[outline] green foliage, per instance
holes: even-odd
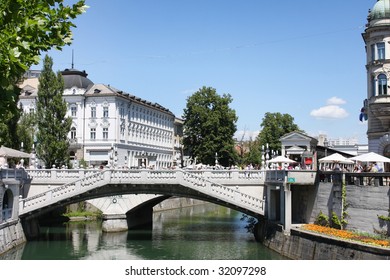
[[[339,218],[335,212],[332,212],[331,223],[331,227],[338,229],[342,229],[342,224]]]
[[[290,114],[273,113],[267,112],[264,116],[262,120],[261,127],[262,128],[257,138],[259,145],[265,145],[267,142],[269,145],[269,149],[275,151],[281,151],[281,145],[280,138],[286,134],[295,131],[301,131],[298,126],[298,125],[294,123],[294,119]]]
[[[378,215],[378,219],[385,221],[390,221],[390,216]]]
[[[32,152],[34,138],[37,122],[35,113],[22,113],[22,114],[18,123],[17,130],[17,136],[20,142],[23,142],[24,151],[28,153]]]
[[[187,104],[184,110],[184,132],[183,143],[185,147],[189,152],[192,158],[197,158],[197,161],[205,164],[214,165],[217,156],[219,164],[224,166],[228,166],[236,162],[237,158],[237,154],[234,149],[235,144],[233,137],[236,130],[236,123],[237,119],[236,112],[228,106],[233,101],[229,94],[218,95],[215,89],[210,87],[203,87],[187,99]]]
[[[79,167],[82,168],[80,167],[84,168],[87,168],[88,166],[87,162],[83,157],[79,162]]]
[[[85,0],[81,0],[71,6],[64,5],[62,0],[2,0],[0,3],[0,75],[0,124],[6,124],[11,119],[18,119],[18,111],[17,104],[19,91],[16,85],[21,79],[24,73],[33,65],[38,63],[41,52],[50,50],[52,47],[59,49],[63,46],[70,44],[72,35],[71,28],[76,26],[71,21],[86,10]],[[3,126],[1,129],[0,143],[6,144],[4,139],[8,137]],[[8,131],[16,131],[15,127],[9,127]],[[7,145],[16,148],[15,145]]]
[[[245,227],[248,233],[254,233],[255,226],[257,222],[258,222],[256,218],[253,217],[246,214],[242,214],[242,217],[239,219],[242,221],[246,221],[247,225],[246,223]]]
[[[342,198],[343,210],[341,220],[342,228],[346,228],[345,227],[348,223],[349,222],[345,219],[348,217],[348,212],[346,211],[349,206],[348,202],[347,204],[346,196],[347,192],[346,191],[346,185],[344,181],[342,184]]]
[[[326,227],[330,226],[329,219],[330,218],[326,215],[321,212],[323,211],[320,211],[320,212],[316,218],[315,222],[314,223],[314,224],[322,226],[328,226]]]
[[[1,91],[1,87],[0,90],[0,144],[11,148],[20,149],[20,142],[17,136],[17,124],[21,113],[21,109],[17,108],[16,104],[18,100],[18,96],[19,90],[16,86],[10,86],[8,91]],[[2,102],[9,102],[2,99],[6,98],[5,94],[10,94],[15,97],[12,100],[13,103],[8,103],[4,106],[1,105]]]
[[[44,60],[44,66],[41,74],[39,78],[39,82],[37,102],[37,124],[38,128],[37,139],[37,154],[39,159],[43,160],[47,168],[51,168],[53,164],[58,167],[64,165],[68,165],[69,161],[68,149],[69,145],[67,137],[71,126],[71,117],[66,117],[67,105],[62,96],[64,88],[64,82],[62,76],[59,72],[55,74],[52,69],[53,62],[51,58],[46,56]]]
[[[248,144],[248,153],[246,153],[243,159],[243,162],[242,162],[245,166],[249,164],[261,166],[261,150],[257,140],[253,140],[255,141],[249,141]]]

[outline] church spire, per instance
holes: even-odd
[[[74,51],[72,48],[72,58],[71,69],[74,69]]]

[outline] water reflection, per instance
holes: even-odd
[[[173,260],[177,259],[186,260],[193,259],[197,260],[212,259],[222,260],[227,259],[283,259],[283,257],[255,242],[253,236],[247,233],[244,227],[244,222],[240,220],[241,214],[230,209],[210,204],[154,213],[153,230],[139,230],[117,233],[102,233],[100,222],[68,223],[60,226],[43,228],[39,241],[30,241],[5,259],[46,260],[69,260],[76,259],[99,260],[134,260],[138,259],[149,260]]]

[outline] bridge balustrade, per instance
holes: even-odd
[[[248,171],[236,170],[186,170],[187,173],[195,174],[204,178],[221,184],[232,185],[262,185],[265,178],[265,170],[252,170]],[[65,184],[83,178],[87,177],[96,173],[100,173],[106,170],[92,169],[27,169],[28,175],[33,179],[32,184]],[[135,178],[141,174],[142,170],[148,173],[148,179],[156,178],[154,179],[164,178],[169,175],[173,178],[175,173],[183,170],[168,170],[130,169],[132,170],[124,169],[114,169],[112,174],[113,178],[123,176],[131,176],[126,179]]]

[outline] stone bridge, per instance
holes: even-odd
[[[106,228],[127,228],[129,224],[129,211],[144,208],[131,218],[136,216],[140,219],[149,220],[141,213],[169,197],[186,197],[210,202],[231,208],[255,217],[264,214],[264,204],[263,195],[258,190],[264,182],[264,171],[249,172],[237,171],[228,172],[202,171],[164,170],[96,170],[31,170],[27,171],[32,180],[32,185],[24,190],[23,199],[20,199],[19,214],[20,218],[32,218],[59,207],[86,200],[96,202],[95,198],[101,198],[114,197],[129,194],[139,194],[134,199],[139,201],[120,208],[121,213],[105,211],[106,220],[122,220],[114,226],[106,226]],[[101,200],[100,204],[107,204]]]

